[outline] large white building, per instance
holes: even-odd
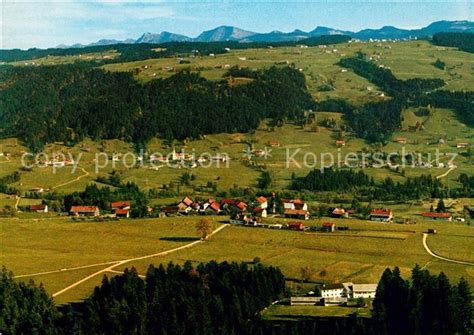
[[[327,285],[321,288],[321,297],[325,298],[329,298],[342,297],[346,296],[346,292],[345,288],[343,284],[333,284],[331,285]]]

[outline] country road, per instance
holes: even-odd
[[[452,167],[444,173],[440,175],[436,176],[436,179],[441,179],[445,177],[451,172],[457,168],[458,167],[454,166]]]
[[[83,168],[80,169],[84,172],[84,174],[74,179],[64,183],[60,184],[57,185],[52,187],[52,189],[55,189],[63,186],[68,185],[75,182],[80,180],[80,179],[89,175],[89,172],[87,171]]]
[[[160,256],[164,256],[174,252],[189,248],[204,242],[203,240],[196,240],[196,241],[189,243],[179,247],[153,254],[137,257],[113,262],[113,264],[108,267],[95,272],[68,286],[63,289],[52,294],[52,297],[55,297],[66,292],[96,276],[104,273],[111,272],[119,272],[113,269],[119,266],[131,262],[155,257]],[[224,224],[212,232],[209,236],[210,237],[225,228],[229,226],[229,224]],[[111,265],[111,262],[107,263]]]
[[[474,266],[474,263],[463,261],[456,260],[440,256],[436,254],[430,249],[429,248],[427,244],[427,239],[428,235],[427,233],[423,233],[423,245],[425,249],[431,256],[441,260],[453,263],[467,265]]]

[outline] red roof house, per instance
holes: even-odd
[[[31,205],[30,208],[31,211],[39,213],[47,213],[48,211],[48,206],[44,204],[40,204],[38,205]]]
[[[100,215],[100,211],[98,207],[96,206],[72,206],[70,210],[70,214],[76,216],[93,216],[95,217]]]
[[[371,221],[388,222],[392,221],[393,217],[393,214],[391,209],[385,208],[380,208],[378,209],[373,209],[371,212],[369,217]]]

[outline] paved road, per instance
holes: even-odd
[[[440,256],[436,254],[432,251],[429,248],[427,244],[427,239],[428,235],[427,233],[423,233],[423,245],[426,251],[432,256],[438,259],[453,263],[467,265],[474,266],[474,263],[463,261],[456,260]]]
[[[117,272],[113,269],[119,266],[133,261],[141,260],[155,257],[160,256],[164,256],[174,252],[189,248],[204,242],[203,240],[198,240],[179,247],[168,250],[161,252],[149,255],[117,261],[113,264],[90,275],[52,294],[53,297],[55,297],[66,292],[96,276],[104,273],[111,272]],[[209,237],[217,233],[221,230],[229,226],[229,224],[224,224],[212,232]]]

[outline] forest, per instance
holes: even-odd
[[[257,128],[263,118],[295,118],[301,115],[305,109],[311,108],[314,103],[306,87],[304,75],[294,69],[287,67],[280,68],[274,67],[253,73],[251,82],[245,85],[232,86],[225,80],[214,82],[202,78],[199,74],[183,71],[167,79],[158,79],[141,86],[129,73],[112,73],[79,65],[67,65],[53,67],[7,68],[0,71],[0,79],[8,86],[0,91],[0,136],[12,136],[20,138],[33,150],[40,150],[46,142],[59,141],[72,145],[87,137],[94,139],[120,139],[131,142],[143,143],[155,136],[172,139],[198,138],[204,134],[228,132],[247,132]]]
[[[454,47],[458,48],[460,50],[472,53],[474,53],[474,33],[438,33],[433,35],[432,42],[433,44],[441,46]]]
[[[460,120],[471,126],[474,125],[474,92],[459,92],[440,90],[446,83],[441,79],[421,79],[417,78],[405,80],[398,80],[389,69],[379,67],[368,59],[366,55],[360,53],[355,57],[345,58],[338,62],[340,66],[352,69],[356,74],[365,78],[389,94],[393,98],[386,102],[366,104],[360,107],[349,108],[345,104],[345,119],[356,134],[370,142],[386,142],[391,134],[401,126],[401,113],[404,108],[411,107],[425,107],[429,105],[433,107],[454,109]]]
[[[388,177],[381,182],[377,183],[362,171],[355,171],[351,169],[346,169],[335,170],[331,168],[327,168],[322,171],[318,169],[310,171],[306,176],[294,179],[292,183],[291,188],[299,191],[306,190],[314,192],[333,191],[353,193],[368,200],[404,200],[430,198],[440,198],[455,194],[460,195],[462,194],[461,190],[450,192],[439,180],[428,175],[423,175],[416,177],[409,177],[403,182],[395,182],[392,178]]]
[[[471,288],[462,277],[457,284],[451,284],[445,274],[433,275],[417,266],[413,268],[410,280],[402,279],[398,268],[385,270],[379,282],[370,319],[359,317],[355,314],[345,318],[337,317],[313,318],[287,322],[261,320],[259,312],[286,294],[284,277],[279,269],[256,264],[211,262],[194,266],[188,261],[181,266],[172,264],[149,267],[145,279],[141,279],[133,268],[111,278],[104,276],[101,285],[96,287],[91,295],[83,301],[57,307],[41,286],[37,286],[32,282],[27,283],[14,281],[11,274],[3,267],[0,278],[0,330],[5,334],[217,334],[283,334],[287,335],[298,334],[352,334],[404,335],[419,334],[470,334],[473,329],[472,319]]]

